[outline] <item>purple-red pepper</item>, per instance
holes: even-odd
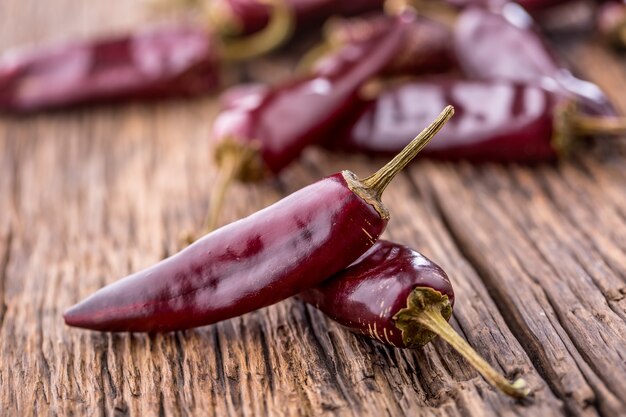
[[[77,42],[46,47],[5,53],[0,59],[0,110],[15,112],[27,112],[87,103],[116,101],[132,99],[149,99],[175,96],[200,94],[215,90],[219,84],[218,61],[215,41],[203,30],[188,27],[184,28],[160,28],[152,31],[94,41]]]
[[[389,215],[380,198],[385,188],[393,178],[428,142],[453,114],[453,109],[449,107],[400,154],[373,175],[361,181],[349,171],[333,175],[308,186],[255,214],[214,231],[177,254],[160,262],[154,266],[129,276],[102,289],[67,311],[64,316],[67,325],[105,331],[169,331],[201,326],[237,316],[277,302],[318,284],[328,277],[346,267],[373,245],[386,226]]]
[[[447,78],[435,78],[427,80],[406,82],[395,86],[383,92],[374,100],[361,102],[361,106],[356,106],[353,118],[347,119],[344,127],[338,129],[338,134],[326,142],[326,146],[336,149],[374,154],[392,154],[403,148],[407,142],[403,135],[412,131],[434,115],[440,103],[451,103],[457,110],[457,116],[440,132],[440,139],[423,151],[422,156],[449,160],[469,160],[475,162],[495,161],[500,162],[534,162],[551,161],[567,154],[580,137],[600,133],[624,133],[626,125],[621,118],[590,116],[581,112],[575,102],[537,86],[498,81],[462,80]]]
[[[509,5],[501,14],[478,8],[467,8],[458,15],[454,28],[455,49],[458,62],[463,73],[468,77],[489,80],[505,80],[539,85],[547,89],[577,99],[587,111],[597,114],[615,114],[614,109],[603,92],[594,84],[577,78],[559,60],[540,34],[535,29],[532,19],[520,8]]]
[[[451,31],[444,25],[436,21],[419,16],[416,20],[408,29],[402,46],[396,55],[382,71],[381,76],[410,76],[433,73],[440,73],[453,70],[457,67],[452,46],[453,38]],[[346,19],[333,19],[326,24],[324,30],[324,41],[309,54],[305,55],[303,67],[312,67],[314,72],[317,67],[323,67],[326,61],[334,59],[333,53],[349,44],[362,42],[380,37],[394,26],[393,18],[384,14],[374,14],[369,16]]]
[[[213,125],[212,139],[216,144],[215,152],[217,163],[221,170],[222,180],[215,190],[209,224],[209,229],[214,227],[224,194],[224,190],[231,180],[256,181],[270,173],[276,174],[299,156],[304,148],[330,132],[333,124],[351,110],[351,105],[360,88],[372,77],[378,74],[396,54],[405,36],[407,29],[414,21],[415,15],[407,11],[394,18],[395,25],[380,38],[350,44],[323,67],[318,68],[315,73],[293,80],[283,85],[269,89],[261,89],[235,100],[229,93],[228,106],[217,117]]]
[[[445,272],[437,265],[419,253],[405,246],[380,239],[376,244],[351,265],[316,287],[301,293],[300,297],[323,312],[331,318],[352,331],[369,337],[387,345],[404,348],[417,348],[425,345],[438,335],[458,351],[492,384],[510,396],[522,398],[529,394],[523,379],[511,383],[495,370],[462,339],[447,322],[451,316],[454,303],[454,294],[452,286]]]
[[[265,31],[246,38],[223,42],[212,33],[198,27],[162,27],[140,32],[68,43],[51,44],[29,49],[16,49],[0,56],[0,111],[23,113],[76,105],[197,95],[215,91],[220,84],[220,68],[223,61],[242,59],[265,52],[278,44],[288,36],[290,29],[290,15],[283,6],[278,5],[273,8],[272,20]]]

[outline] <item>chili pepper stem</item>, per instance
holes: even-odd
[[[216,185],[211,192],[210,203],[210,208],[206,220],[204,229],[207,234],[217,227],[220,213],[225,201],[225,196],[228,189],[236,176],[237,172],[239,172],[244,161],[238,154],[230,153],[225,155],[221,164]]]
[[[417,10],[419,14],[438,22],[450,28],[454,28],[458,17],[458,12],[453,8],[441,2],[435,2],[428,0],[410,0],[409,3]]]
[[[293,14],[285,0],[261,0],[271,6],[270,19],[266,27],[259,32],[243,38],[223,41],[221,53],[223,59],[227,61],[237,61],[250,59],[257,56],[265,54],[279,46],[290,37],[293,32],[295,24]]]
[[[376,199],[380,200],[385,189],[392,180],[430,141],[445,124],[454,115],[454,108],[448,105],[435,120],[414,139],[397,155],[389,162],[375,173],[366,178],[361,181],[363,185],[372,191]]]
[[[525,398],[530,393],[525,380],[521,379],[510,382],[483,359],[452,327],[447,321],[451,314],[452,310],[448,297],[429,287],[417,287],[410,294],[407,300],[407,307],[399,311],[394,317],[395,324],[402,332],[403,340],[408,347],[422,346],[437,335],[443,339],[468,361],[489,383],[511,397],[518,398]]]
[[[188,231],[181,234],[180,240],[182,246],[188,246],[201,236],[209,233],[217,228],[218,223],[221,210],[224,204],[226,194],[232,182],[237,176],[245,162],[244,158],[239,154],[233,152],[229,152],[224,154],[220,161],[220,168],[215,186],[212,189],[209,201],[209,207],[203,227],[200,234]]]
[[[594,135],[598,134],[613,135],[622,135],[626,134],[626,118],[619,117],[596,116],[580,114],[574,114],[571,118],[572,127],[577,134],[584,135]]]

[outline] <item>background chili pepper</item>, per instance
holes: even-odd
[[[380,240],[353,264],[318,286],[303,293],[299,296],[351,331],[364,335],[390,346],[408,348],[422,347],[438,335],[458,351],[492,384],[510,396],[524,398],[529,392],[523,379],[510,383],[475,352],[454,330],[447,322],[451,316],[454,303],[454,293],[448,277],[440,267],[416,251],[392,242]]]
[[[491,80],[507,80],[516,82],[533,83],[576,99],[580,101],[586,111],[597,114],[615,115],[615,111],[603,92],[594,84],[575,77],[556,57],[554,53],[535,29],[532,19],[521,8],[508,5],[506,14],[493,12],[478,8],[468,8],[461,12],[455,20],[454,29],[455,49],[458,62],[464,74],[468,77]]]
[[[400,154],[373,175],[361,181],[349,170],[333,175],[304,188],[257,213],[215,231],[173,256],[151,267],[105,287],[67,311],[64,316],[67,325],[107,331],[165,331],[185,329],[212,323],[246,313],[282,300],[317,284],[347,266],[373,245],[386,226],[389,214],[380,199],[385,188],[394,177],[428,142],[453,114],[453,108],[449,107]]]
[[[565,99],[561,95],[536,86],[497,81],[462,80],[450,78],[434,78],[426,80],[405,82],[386,90],[374,100],[361,102],[351,119],[346,119],[345,129],[338,129],[338,134],[327,141],[327,146],[336,149],[374,154],[395,154],[407,144],[406,134],[436,115],[436,109],[443,103],[452,103],[457,110],[457,115],[440,133],[441,138],[426,149],[421,156],[450,160],[469,160],[475,162],[495,161],[500,162],[534,162],[551,161],[568,154],[583,136],[606,133],[617,134],[626,132],[626,124],[623,119],[589,116],[581,113],[575,102]]]
[[[4,54],[0,60],[0,110],[24,112],[93,102],[159,98],[163,97],[199,94],[214,90],[218,84],[216,44],[203,30],[188,28],[165,28],[96,41],[92,40],[34,49],[30,52],[24,51]]]
[[[76,105],[197,95],[215,91],[219,85],[221,61],[244,59],[266,52],[274,47],[287,37],[290,31],[290,15],[283,6],[276,6],[270,23],[264,31],[245,39],[233,40],[226,44],[205,29],[189,26],[153,28],[147,31],[70,43],[45,45],[28,50],[18,49],[4,54],[0,59],[0,110],[14,112],[28,112]]]
[[[233,178],[248,181],[258,180],[270,172],[275,174],[298,157],[304,148],[328,133],[336,121],[349,111],[357,93],[364,83],[377,74],[390,62],[402,44],[407,28],[415,21],[414,13],[406,12],[395,18],[394,27],[378,39],[370,39],[364,42],[351,44],[311,75],[293,80],[283,85],[255,93],[242,100],[231,100],[229,107],[219,114],[213,125],[212,140],[217,143],[215,153],[222,177],[214,191],[208,228],[214,228],[224,196],[224,190]]]
[[[444,25],[436,21],[418,16],[414,23],[408,28],[404,43],[395,57],[382,71],[382,75],[388,76],[415,75],[446,72],[457,68],[452,46],[453,40],[451,31]],[[394,23],[392,17],[382,14],[372,14],[368,16],[348,19],[333,19],[326,24],[324,29],[325,39],[321,45],[313,49],[312,53],[305,57],[303,67],[312,67],[314,72],[317,67],[325,65],[325,60],[334,60],[333,53],[351,43],[358,43],[378,38],[391,29]]]

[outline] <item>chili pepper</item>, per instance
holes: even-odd
[[[626,1],[610,1],[600,5],[596,15],[598,29],[601,35],[608,43],[617,48],[622,49],[626,48]]]
[[[615,115],[615,111],[601,89],[594,84],[575,77],[558,59],[535,28],[533,20],[520,6],[510,3],[499,13],[480,8],[470,7],[459,12],[451,9],[426,5],[420,11],[447,24],[454,32],[454,48],[459,66],[466,77],[490,80],[505,80],[526,83],[533,83],[548,89],[580,100],[585,110],[591,113]]]
[[[315,285],[347,266],[373,245],[386,226],[390,214],[381,201],[382,193],[393,178],[428,142],[454,113],[450,105],[410,145],[376,173],[362,180],[348,170],[321,180],[248,217],[212,232],[177,254],[100,290],[65,313],[64,318],[68,325],[104,331],[167,331],[184,329],[208,324],[234,317],[280,301]]]
[[[47,45],[30,50],[18,50],[7,53],[0,58],[0,110],[12,112],[28,112],[82,104],[195,95],[214,91],[219,85],[219,61],[243,59],[266,51],[288,36],[290,15],[283,6],[277,5],[274,10],[272,23],[264,31],[244,39],[234,40],[221,44],[215,35],[197,27],[164,27],[125,35],[65,44]]]
[[[512,4],[505,13],[499,14],[475,8],[468,9],[460,15],[455,31],[455,48],[459,64],[467,76],[485,79],[503,79],[512,81],[537,83],[543,87],[578,99],[587,111],[598,114],[615,114],[614,109],[601,89],[592,83],[578,78],[557,59],[554,53],[535,29],[531,18],[520,8],[514,8]],[[468,52],[468,48],[472,48],[472,53]],[[490,58],[496,56],[496,61]]]
[[[253,181],[261,179],[270,172],[276,174],[298,156],[305,147],[328,133],[333,124],[349,111],[356,94],[363,84],[383,69],[396,53],[404,38],[407,29],[414,21],[415,15],[407,11],[394,18],[396,23],[384,36],[347,46],[330,64],[318,69],[316,73],[293,80],[283,85],[247,96],[245,100],[234,100],[229,107],[219,114],[213,126],[212,138],[217,144],[215,149],[216,161],[221,170],[221,178],[212,198],[209,230],[215,225],[226,187],[234,179]]]
[[[596,134],[618,134],[626,132],[626,123],[621,118],[592,116],[583,113],[575,101],[565,99],[560,95],[537,86],[511,83],[506,81],[494,82],[445,78],[435,78],[430,80],[408,82],[393,87],[379,95],[375,100],[361,102],[353,115],[335,137],[327,141],[327,146],[331,148],[375,154],[395,153],[406,145],[405,135],[437,113],[435,109],[443,102],[450,102],[457,110],[457,116],[440,133],[442,140],[436,141],[421,154],[426,157],[453,160],[463,159],[478,162],[490,161],[507,162],[535,162],[548,161],[567,155],[581,137]]]
[[[409,27],[405,40],[397,55],[382,71],[382,75],[390,76],[411,75],[446,72],[455,68],[456,64],[452,47],[452,33],[448,28],[436,21],[418,16],[414,24]],[[334,60],[333,54],[350,43],[357,43],[377,38],[391,29],[394,23],[392,18],[384,14],[375,14],[370,16],[347,19],[340,19],[336,18],[328,21],[324,28],[324,41],[318,46],[305,55],[301,62],[300,67],[307,70],[325,66],[327,60]]]
[[[512,397],[522,398],[530,393],[523,378],[511,383],[493,368],[462,338],[455,331],[447,322],[451,316],[454,303],[454,292],[446,273],[437,265],[418,252],[402,245],[380,239],[375,245],[351,265],[320,285],[301,294],[301,298],[353,332],[367,336],[389,346],[405,348],[416,348],[424,346],[438,335],[447,342],[493,385]]]

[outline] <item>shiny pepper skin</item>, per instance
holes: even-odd
[[[411,13],[405,13],[395,19],[396,23],[391,30],[379,38],[361,43],[350,44],[325,65],[318,67],[314,74],[300,78],[270,89],[260,89],[253,94],[242,97],[238,94],[226,94],[240,99],[226,99],[228,106],[216,118],[213,128],[212,139],[219,143],[231,141],[252,148],[258,148],[265,169],[276,174],[299,156],[304,148],[330,132],[335,123],[348,113],[359,90],[370,78],[376,75],[390,62],[402,44],[408,27],[414,22],[415,16]]]
[[[453,37],[451,32],[445,25],[430,19],[418,16],[414,23],[409,27],[403,44],[398,53],[384,69],[382,74],[388,76],[417,75],[433,73],[440,73],[456,69],[456,63],[452,46],[453,42]],[[344,45],[378,38],[391,29],[394,24],[393,18],[383,14],[373,14],[368,16],[348,19],[337,19],[328,26],[327,33],[328,41],[332,44]],[[318,61],[317,66],[324,66],[324,58]],[[325,59],[333,60],[332,54]]]
[[[372,246],[385,227],[388,220],[350,189],[343,174],[335,174],[302,189],[257,213],[212,232],[180,252],[152,266],[105,287],[67,311],[64,317],[68,325],[103,331],[161,332],[186,329],[209,324],[237,316],[275,303],[316,285],[346,267]]]
[[[536,86],[510,83],[505,81],[496,82],[461,80],[445,78],[435,78],[423,81],[416,81],[400,84],[384,92],[374,100],[362,103],[354,118],[327,143],[330,148],[374,154],[393,154],[406,145],[406,133],[414,130],[435,114],[441,103],[453,103],[458,115],[446,125],[439,134],[439,139],[422,151],[421,156],[449,160],[468,160],[476,162],[494,161],[501,162],[538,162],[555,160],[559,155],[555,142],[555,112],[564,100],[558,95]]]
[[[394,316],[402,309],[406,307],[409,295],[417,286],[430,288],[448,297],[450,304],[454,305],[454,294],[452,286],[445,272],[437,265],[416,251],[399,244],[380,239],[376,244],[351,265],[318,286],[304,292],[300,296],[303,300],[319,309],[329,317],[353,332],[361,334],[391,346],[404,348],[417,346],[408,346],[403,339],[401,330],[396,327]]]
[[[5,53],[0,59],[0,111],[17,112],[28,112],[65,107],[88,103],[112,102],[126,100],[141,100],[179,96],[197,95],[216,90],[219,82],[218,60],[215,42],[206,31],[189,27],[164,27],[129,35],[70,43]]]
[[[349,16],[375,10],[381,10],[385,0],[284,0],[291,9],[295,19],[297,29],[303,29],[320,23],[332,16],[337,15]],[[212,0],[214,9],[226,14],[237,23],[239,34],[248,34],[256,32],[264,28],[267,24],[269,17],[269,6],[257,0]]]
[[[466,77],[487,80],[503,80],[534,84],[579,101],[589,113],[615,115],[615,111],[605,95],[595,84],[577,78],[557,59],[555,54],[536,30],[532,18],[520,8],[509,4],[500,14],[480,8],[473,7],[463,10],[458,16],[454,29],[454,47],[459,65]]]

